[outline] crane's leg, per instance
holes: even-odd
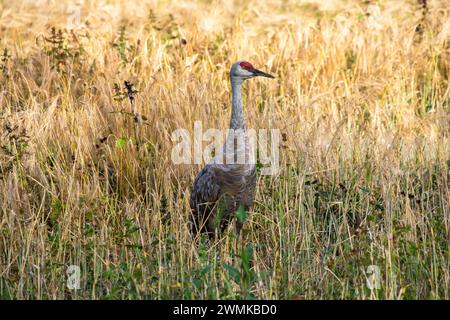
[[[235,254],[240,254],[242,250],[243,244],[243,242],[241,238],[241,231],[243,224],[242,222],[237,221],[237,218],[235,221],[235,229],[234,246],[233,245]]]
[[[240,239],[241,230],[243,226],[243,223],[236,220],[235,224],[236,236],[237,239]]]

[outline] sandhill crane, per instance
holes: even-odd
[[[231,66],[230,77],[232,92],[232,107],[230,129],[243,135],[244,145],[237,143],[237,135],[232,136],[229,134],[223,147],[223,153],[218,155],[201,170],[195,180],[190,199],[190,205],[192,212],[193,230],[194,236],[201,232],[206,232],[211,239],[216,231],[223,232],[241,205],[247,212],[252,205],[256,186],[256,165],[247,161],[238,164],[236,159],[244,153],[246,161],[248,159],[249,147],[247,130],[245,126],[241,90],[243,81],[258,76],[273,78],[273,76],[254,68],[252,64],[246,61],[238,61]],[[238,236],[242,227],[242,222],[236,220],[236,232]]]

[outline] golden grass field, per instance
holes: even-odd
[[[15,1],[0,1],[0,299],[450,299],[450,102],[449,77],[450,55],[450,11],[447,1],[337,1],[250,1],[118,1]],[[260,69],[275,75],[277,80],[255,79],[245,83],[244,100],[248,128],[279,128],[283,134],[280,174],[259,177],[255,202],[238,245],[232,231],[216,243],[192,239],[189,223],[189,193],[199,165],[174,165],[171,160],[172,132],[180,127],[193,131],[194,121],[202,121],[204,128],[228,128],[231,102],[228,74],[231,64],[240,59],[248,60]],[[66,270],[71,264],[81,267],[80,290],[68,290]],[[380,267],[380,287],[370,290],[367,285],[370,264]],[[124,81],[132,82],[137,92],[132,104],[124,89]]]

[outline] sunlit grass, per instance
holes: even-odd
[[[0,4],[0,204],[0,299],[240,299],[449,299],[450,180],[449,10],[437,1],[430,1],[425,11],[416,1],[376,1],[378,5],[357,1],[245,1],[234,4],[230,1],[114,1],[102,2],[85,0],[80,7],[81,19],[73,29],[66,28],[72,12],[63,1],[52,4],[18,0]],[[199,165],[175,166],[171,160],[171,132],[182,127],[192,132],[194,121],[201,120],[204,128],[227,128],[230,114],[229,66],[239,58],[277,76],[276,81],[253,81],[245,84],[245,112],[249,128],[279,128],[283,134],[280,175],[259,177],[254,208],[248,215],[241,242],[237,245],[232,232],[217,243],[194,242],[189,227],[189,192]],[[71,265],[81,266],[81,290],[73,291],[66,288],[66,268]],[[380,289],[368,290],[366,269],[371,265],[379,266],[381,275]],[[124,80],[133,83],[132,93],[124,85]]]

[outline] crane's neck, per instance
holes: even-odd
[[[241,90],[243,81],[240,79],[231,77],[232,99],[232,112],[230,124],[230,129],[245,129],[244,116]]]

